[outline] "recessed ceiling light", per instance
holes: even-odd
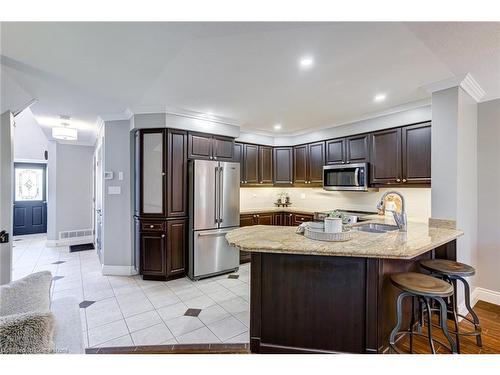
[[[272,127],[276,130],[280,130],[282,129],[282,125],[280,124],[276,124]]]
[[[314,65],[314,61],[313,57],[309,56],[305,56],[300,59],[299,64],[302,69],[307,69],[313,66]]]
[[[386,94],[380,93],[382,94],[378,94],[374,97],[374,101],[377,102],[381,102],[385,100],[387,96]]]

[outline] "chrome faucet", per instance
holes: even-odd
[[[380,201],[377,205],[377,209],[380,210],[384,207],[385,203],[385,198],[390,194],[394,194],[399,196],[401,200],[402,205],[401,208],[401,213],[395,212],[397,211],[392,211],[393,213],[394,219],[400,231],[407,231],[407,217],[405,209],[405,201],[404,196],[400,193],[396,191],[389,191],[384,193],[380,200]]]

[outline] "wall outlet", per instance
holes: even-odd
[[[306,199],[306,194],[305,193],[301,193],[300,196],[301,199]]]
[[[118,173],[118,178],[119,180],[123,180],[124,176],[122,171],[121,171],[119,172]]]

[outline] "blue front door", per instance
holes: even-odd
[[[47,214],[46,191],[46,164],[22,163],[15,163],[14,183],[14,202],[13,235],[20,235],[42,233],[46,233],[47,229]]]

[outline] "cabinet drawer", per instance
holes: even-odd
[[[149,231],[147,232],[155,231],[153,232],[160,231],[158,232],[166,230],[165,229],[165,224],[164,222],[154,221],[141,221],[141,226],[140,224],[141,231]]]
[[[299,225],[304,222],[312,221],[313,219],[313,215],[305,214],[298,214],[294,213],[292,218],[293,224],[294,225]]]

